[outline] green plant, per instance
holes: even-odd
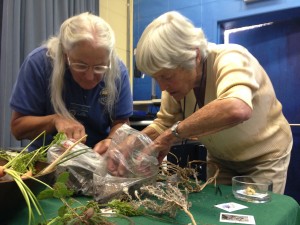
[[[28,144],[21,152],[14,156],[7,153],[8,152],[2,151],[0,153],[0,158],[7,161],[7,163],[0,167],[0,177],[4,177],[6,174],[11,177],[18,187],[23,196],[28,208],[28,224],[35,224],[34,210],[41,216],[45,219],[43,211],[35,195],[25,183],[23,179],[27,178],[32,179],[46,186],[47,187],[51,188],[49,185],[36,178],[34,175],[43,175],[48,173],[52,171],[56,166],[67,158],[77,157],[76,156],[85,152],[83,149],[73,153],[70,153],[70,150],[86,136],[83,137],[71,146],[64,152],[63,157],[61,157],[43,170],[36,174],[35,165],[37,161],[46,161],[46,154],[48,149],[54,145],[60,143],[61,141],[66,139],[66,135],[62,133],[59,133],[55,136],[53,141],[48,146],[44,145],[38,149],[31,152],[27,152],[28,147],[36,140],[44,135],[44,144],[45,142],[45,132],[43,132]]]

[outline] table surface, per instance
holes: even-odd
[[[198,225],[215,225],[220,224],[224,225],[231,224],[237,224],[235,223],[224,223],[219,221],[220,213],[225,211],[216,207],[217,204],[233,202],[247,206],[248,208],[232,212],[236,214],[253,215],[255,219],[256,225],[300,225],[300,208],[298,203],[292,198],[286,195],[272,194],[272,201],[265,203],[253,203],[245,202],[235,199],[231,191],[231,186],[220,186],[223,195],[215,195],[215,186],[209,185],[199,193],[191,193],[189,196],[189,200],[192,204],[190,211],[193,215]],[[191,223],[190,219],[183,211],[179,211],[176,217],[173,221],[168,222],[148,217],[131,217],[135,225],[157,225],[180,224],[187,224]],[[62,204],[59,200],[53,199],[49,199],[40,201],[47,218],[54,218],[57,214],[57,210]],[[26,225],[28,217],[26,206],[21,211],[17,212],[12,220],[4,225]],[[77,199],[83,202],[90,200],[92,198],[82,197],[77,197]],[[115,224],[129,224],[129,222],[125,220],[120,220]]]

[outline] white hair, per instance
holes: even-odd
[[[197,53],[196,51],[198,48],[203,59],[207,58],[207,41],[201,28],[196,28],[191,21],[176,11],[172,11],[164,14],[155,19],[147,26],[138,42],[136,50],[136,65],[139,70],[149,75],[152,75],[164,68],[169,69],[173,69],[180,67],[187,69],[191,69],[195,67],[196,60],[195,59]]]
[[[55,112],[67,118],[73,119],[73,117],[67,109],[62,98],[63,85],[66,66],[65,58],[64,56],[65,52],[71,50],[78,42],[85,41],[89,41],[98,47],[104,47],[109,53],[111,69],[107,71],[106,75],[104,76],[104,80],[108,95],[107,98],[106,110],[112,115],[115,101],[118,97],[118,91],[115,83],[120,83],[120,72],[118,59],[115,50],[115,38],[114,33],[108,23],[98,16],[85,12],[64,21],[60,28],[60,31],[58,35],[50,38],[45,44],[48,49],[47,55],[53,60],[53,69],[50,86],[51,96],[51,101]]]

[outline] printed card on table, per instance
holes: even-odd
[[[231,223],[244,224],[248,224],[255,225],[255,221],[254,216],[250,215],[235,214],[227,213],[220,213],[220,222]]]
[[[227,203],[224,203],[216,205],[214,206],[216,207],[224,210],[228,212],[232,212],[238,210],[246,208],[248,208],[248,207],[237,203],[231,202]]]

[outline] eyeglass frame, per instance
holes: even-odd
[[[101,65],[90,65],[83,63],[81,63],[71,62],[69,56],[67,55],[68,64],[70,68],[71,68],[75,71],[78,72],[83,72],[81,73],[87,72],[90,68],[91,66],[93,69],[94,74],[100,74],[98,75],[105,74],[111,67],[111,65],[107,66]],[[74,68],[74,65],[79,65],[85,67],[85,69],[81,69],[83,70],[76,68]],[[96,69],[97,67],[102,69],[103,71],[104,72],[99,72],[95,71],[95,67]]]

